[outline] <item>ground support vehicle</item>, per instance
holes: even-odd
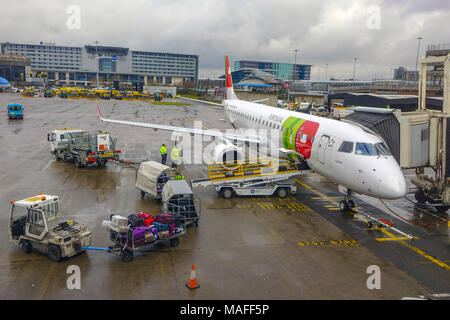
[[[116,139],[112,139],[108,132],[104,131],[90,132],[83,130],[54,130],[53,132],[48,134],[48,140],[51,145],[51,152],[54,153],[56,161],[65,160],[74,161],[76,167],[85,167],[90,164],[97,163],[99,167],[104,167],[109,159],[118,160],[119,156],[120,150],[116,150]]]
[[[161,199],[161,194],[165,183],[170,180],[176,178],[177,174],[176,170],[160,163],[155,161],[144,161],[146,162],[141,162],[137,168],[136,173],[135,185],[137,189],[139,189],[143,198],[148,195],[154,199]]]
[[[11,119],[23,119],[23,108],[21,104],[10,104],[7,106],[7,110],[8,118]]]
[[[49,97],[53,97],[55,94],[55,92],[51,89],[46,89],[44,93],[44,97],[49,98]]]
[[[66,90],[59,90],[58,94],[60,98],[68,98],[68,95]]]
[[[84,251],[83,247],[91,245],[91,233],[85,225],[71,220],[65,220],[59,213],[59,197],[50,195],[39,194],[40,195],[17,201],[11,201],[12,206],[11,210],[8,229],[10,242],[21,246],[25,253],[30,253],[34,250],[48,255],[49,258],[54,261],[59,261],[64,258],[73,256]]]
[[[78,99],[80,98],[80,94],[78,89],[77,89],[72,88],[67,90],[67,98],[70,99]]]
[[[33,88],[25,88],[22,93],[21,96],[24,97],[33,97],[35,96],[35,92]]]
[[[108,101],[111,97],[111,93],[108,91],[101,91],[99,94],[100,98],[103,99],[108,99]]]
[[[126,91],[123,96],[122,100],[132,101],[136,100],[136,97],[132,91]]]
[[[210,186],[214,186],[217,192],[227,199],[233,197],[233,195],[242,196],[269,196],[276,195],[281,198],[285,198],[291,194],[295,194],[297,189],[295,183],[291,178],[297,175],[307,173],[310,171],[300,169],[299,165],[291,161],[283,159],[276,159],[268,157],[253,159],[247,159],[235,162],[208,166],[208,178],[191,180],[191,186],[196,187],[201,186],[205,187]]]
[[[136,252],[150,252],[156,244],[163,242],[169,242],[171,247],[176,247],[179,243],[179,236],[186,234],[186,224],[184,223],[179,224],[169,235],[168,231],[162,238],[162,232],[155,232],[156,227],[151,226],[141,227],[148,231],[143,238],[136,239],[135,231],[138,229],[140,233],[143,229],[129,227],[127,218],[115,215],[110,215],[110,221],[105,221],[104,224],[108,227],[110,240],[114,243],[112,246],[102,248],[94,247],[84,247],[85,250],[102,250],[106,252],[114,254],[121,257],[122,261],[127,262],[132,261]],[[182,219],[181,222],[185,222]]]
[[[198,222],[200,218],[201,210],[201,203],[199,198],[195,196],[189,184],[184,180],[170,180],[165,183],[162,192],[162,213],[170,213],[171,215],[182,216],[185,221],[185,225],[194,224],[198,227]]]
[[[97,97],[97,95],[95,91],[93,90],[88,90],[88,91],[85,96],[85,98],[90,99],[96,99]]]

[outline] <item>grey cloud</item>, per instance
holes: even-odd
[[[121,46],[139,50],[163,51],[196,54],[200,55],[200,74],[209,75],[222,73],[223,67],[223,56],[228,53],[232,59],[255,59],[294,63],[294,49],[298,47],[297,63],[314,64],[313,75],[324,77],[325,64],[328,64],[328,75],[333,74],[337,77],[351,77],[353,70],[353,58],[358,56],[357,69],[357,78],[388,77],[392,67],[403,66],[414,68],[417,46],[417,36],[422,35],[422,56],[427,44],[450,42],[450,4],[446,1],[413,1],[363,0],[288,1],[244,0],[240,1],[202,0],[153,1],[137,0],[131,1],[43,0],[3,2],[0,14],[1,41],[37,43],[42,40],[64,45],[84,45],[98,40],[100,44]],[[81,30],[70,30],[66,28],[67,7],[73,4],[81,7]],[[367,10],[372,5],[380,9],[380,29],[371,29],[367,27],[368,14]]]

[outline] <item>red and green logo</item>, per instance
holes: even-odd
[[[311,155],[312,141],[319,127],[319,123],[295,117],[288,117],[283,124],[283,144],[286,149],[294,150],[301,154],[305,159],[309,159]],[[290,155],[291,157],[294,156],[296,155]]]

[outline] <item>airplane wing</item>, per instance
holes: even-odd
[[[97,106],[99,117],[101,121],[106,122],[126,125],[142,127],[171,131],[183,133],[195,134],[215,137],[231,141],[236,141],[256,143],[260,143],[261,139],[257,136],[249,136],[236,134],[224,133],[218,131],[197,129],[157,124],[146,123],[136,122],[121,120],[107,119],[102,117],[99,106]]]
[[[184,99],[186,100],[198,102],[211,105],[219,106],[223,106],[222,104],[211,102],[203,100],[189,98],[178,96],[177,97],[177,98]]]

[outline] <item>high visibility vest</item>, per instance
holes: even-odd
[[[179,149],[175,147],[172,150],[171,157],[173,161],[178,161],[179,157]]]
[[[167,151],[165,147],[166,146],[162,146],[160,149],[161,156],[162,155],[163,155],[167,153]]]

